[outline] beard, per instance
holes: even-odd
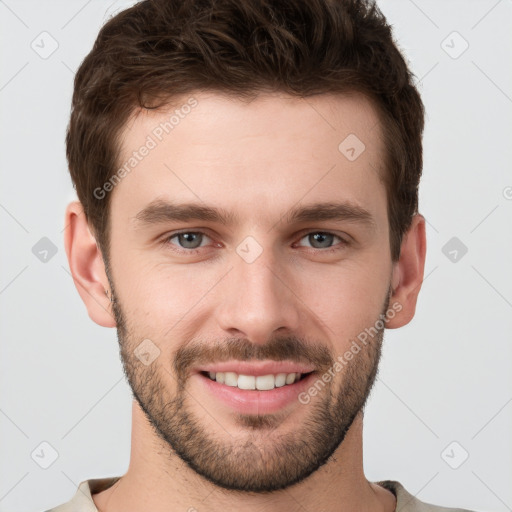
[[[179,457],[196,473],[218,487],[232,491],[258,493],[268,493],[289,487],[304,480],[326,463],[342,443],[357,415],[363,411],[377,375],[384,333],[384,326],[371,339],[324,387],[310,403],[298,405],[308,410],[300,411],[303,419],[285,433],[279,428],[287,415],[283,412],[262,415],[234,414],[233,418],[243,433],[232,436],[223,429],[219,436],[208,425],[214,415],[207,411],[201,416],[190,408],[196,401],[187,389],[189,370],[199,364],[233,360],[288,360],[315,364],[317,380],[336,363],[336,355],[319,343],[313,344],[301,338],[292,336],[273,338],[265,345],[256,345],[245,339],[227,339],[220,343],[192,342],[184,344],[173,353],[172,369],[160,364],[160,357],[146,367],[134,354],[134,350],[144,337],[129,325],[109,279],[114,299],[112,306],[117,325],[117,332],[123,369],[134,396],[156,434],[169,448],[169,460]],[[380,314],[374,325],[387,314],[391,292],[390,288]],[[174,379],[176,383],[176,392],[172,393],[168,385]],[[295,405],[289,414],[298,413]]]

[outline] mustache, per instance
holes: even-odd
[[[192,342],[180,348],[176,351],[173,363],[174,370],[179,382],[183,382],[191,368],[202,364],[222,362],[233,360],[246,361],[262,360],[285,361],[291,361],[301,363],[313,364],[318,371],[327,370],[334,362],[334,356],[327,347],[318,343],[312,344],[304,339],[293,336],[273,338],[266,344],[255,344],[244,338],[229,338],[221,342]]]

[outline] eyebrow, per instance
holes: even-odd
[[[173,203],[159,199],[153,201],[135,215],[134,220],[136,225],[141,227],[154,224],[175,221],[187,222],[192,221],[207,221],[224,225],[236,224],[239,220],[237,215],[222,208],[216,208],[195,203]],[[345,221],[358,223],[372,229],[376,228],[376,223],[374,218],[368,210],[350,202],[319,202],[310,205],[294,207],[282,216],[281,220],[288,224],[331,220],[336,221]]]

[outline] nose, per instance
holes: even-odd
[[[294,292],[294,286],[288,277],[289,273],[278,264],[269,250],[264,250],[257,260],[249,263],[235,255],[232,269],[225,278],[221,291],[222,297],[221,305],[217,311],[219,326],[231,336],[242,336],[256,344],[264,344],[280,330],[284,333],[297,332],[299,324],[301,300]]]

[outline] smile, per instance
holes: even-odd
[[[238,374],[234,372],[213,372],[202,372],[203,375],[207,376],[212,380],[224,385],[245,390],[258,390],[265,391],[293,384],[299,381],[311,372],[303,374],[296,372],[261,375],[257,376],[253,375]]]

